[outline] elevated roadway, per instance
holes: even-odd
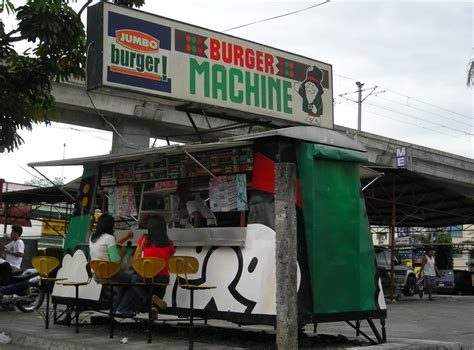
[[[365,132],[361,132],[341,126],[335,126],[335,129],[360,142],[367,149],[369,161],[367,165],[386,175],[373,183],[364,183],[367,187],[365,194],[369,216],[373,224],[394,224],[398,226],[441,226],[459,223],[474,223],[474,159],[448,153]],[[149,138],[157,138],[180,142],[214,141],[218,138],[248,133],[250,129],[260,126],[273,127],[282,127],[281,121],[270,120],[260,116],[239,115],[230,111],[209,106],[202,107],[188,104],[184,101],[173,101],[145,95],[113,90],[104,90],[87,94],[82,82],[54,83],[53,92],[61,117],[60,122],[105,130],[114,131],[112,153],[126,152],[149,147]],[[404,155],[403,169],[397,169],[397,159]]]

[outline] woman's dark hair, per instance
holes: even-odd
[[[150,247],[153,242],[155,247],[166,247],[170,245],[169,240],[167,233],[167,225],[165,221],[162,216],[156,215],[152,215],[154,216],[149,217],[147,225],[148,232],[146,244],[146,247]]]
[[[97,223],[95,232],[92,233],[91,238],[90,238],[92,242],[96,242],[96,241],[102,234],[107,233],[112,235],[114,231],[114,224],[115,222],[114,217],[108,214],[102,214],[99,219]]]

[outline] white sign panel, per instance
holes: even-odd
[[[331,65],[241,39],[150,14],[102,2],[91,8],[89,15],[89,23],[102,21],[103,30],[100,34],[93,27],[88,33],[88,40],[102,47],[94,53],[103,55],[94,61],[101,64],[100,71],[93,67],[89,71],[90,88],[105,86],[141,92],[182,101],[214,106],[300,123],[333,128],[332,83],[332,69]]]

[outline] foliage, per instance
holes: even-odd
[[[436,260],[436,264],[439,269],[453,269],[453,260],[452,256],[453,250],[452,245],[446,245],[444,246],[436,246],[435,251]],[[452,243],[452,239],[450,235],[446,233],[440,233],[436,235],[436,243]]]
[[[78,14],[71,8],[68,0],[27,0],[26,5],[16,8],[11,0],[0,0],[0,13],[16,14],[17,28],[9,32],[5,32],[4,22],[0,18],[0,152],[11,151],[20,146],[24,141],[18,133],[19,129],[31,130],[34,123],[48,123],[59,118],[51,91],[51,80],[64,81],[72,77],[80,79],[84,77],[85,55],[85,46],[86,40],[84,27],[79,16],[87,5],[91,4],[92,0],[87,1]],[[140,7],[144,4],[144,0],[112,0],[117,4],[130,7]],[[18,42],[25,42],[29,47],[25,52],[18,52],[13,45]]]
[[[53,185],[51,182],[43,178],[36,177],[29,180],[25,181],[25,184],[40,187],[52,187]],[[55,177],[51,180],[56,186],[63,185],[64,185],[64,179],[66,178],[60,177]]]

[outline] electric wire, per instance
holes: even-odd
[[[462,133],[468,136],[474,136],[473,132],[466,132],[466,131],[455,128],[450,127],[443,124],[438,123],[431,121],[428,120],[419,116],[415,116],[405,112],[401,112],[382,106],[368,102],[364,102],[368,105],[374,106],[374,107],[388,111],[394,113],[412,118],[419,120],[447,129],[457,132]]]
[[[466,118],[470,120],[473,120],[472,116],[470,116],[457,112],[448,109],[422,100],[418,99],[396,91],[379,86],[379,87],[384,89],[388,92],[407,98],[414,101],[434,107],[445,111],[451,113],[460,117]],[[346,76],[338,74],[333,74],[336,76],[340,77],[344,79],[355,81],[359,81],[359,80]]]
[[[290,12],[275,16],[256,21],[249,23],[230,28],[222,31],[223,32],[228,32],[233,30],[238,29],[256,24],[276,19],[288,16],[305,11],[312,9],[330,2],[330,0],[325,0],[324,2],[313,5],[302,9]]]
[[[419,119],[431,124],[456,131],[462,133],[472,136],[473,134],[469,132],[455,128],[442,124],[428,120],[420,116],[415,116],[409,113],[396,111],[388,107],[377,105],[372,104],[369,102],[365,103],[375,106],[379,108],[385,109],[401,115]],[[472,128],[472,124],[465,123],[461,121],[443,116],[439,114],[429,111],[421,109],[408,105],[406,106],[403,104],[393,100],[384,98],[375,93],[371,95],[384,100],[390,101],[394,103],[398,103],[406,107],[412,108],[416,110],[420,111],[450,120],[457,123],[463,124]],[[344,102],[349,101],[357,103],[359,102],[346,97],[345,96],[355,92],[349,92],[348,93],[336,94],[335,103],[340,104],[344,103],[342,102],[337,102],[337,97],[344,98]]]

